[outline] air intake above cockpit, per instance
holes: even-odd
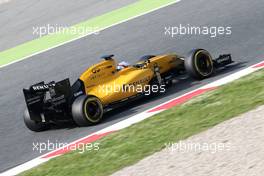
[[[102,59],[109,60],[113,59],[114,55],[112,54],[110,55],[105,55],[101,57]]]

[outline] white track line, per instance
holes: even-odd
[[[181,98],[198,90],[204,89],[207,88],[214,88],[231,82],[249,74],[256,71],[262,69],[260,68],[264,68],[264,61],[263,61],[259,63],[244,69],[232,74],[220,79],[192,91],[170,100],[157,106],[156,106],[136,115],[112,125],[105,128],[101,130],[79,139],[69,144],[69,145],[77,143],[92,136],[120,130],[139,122],[165,110],[156,111],[150,113],[149,111],[177,99]],[[51,157],[47,158],[43,157],[46,156],[57,151],[61,150],[61,148],[43,155],[18,166],[4,172],[0,174],[0,176],[10,176],[17,175],[22,172],[28,170],[41,164],[45,162],[54,157],[60,156],[58,155]],[[259,67],[255,66],[259,65]]]
[[[4,65],[0,66],[0,68],[2,68],[10,65],[21,61],[37,55],[48,51],[52,49],[56,48],[69,43],[85,37],[93,34],[97,32],[100,32],[107,29],[120,24],[131,20],[155,11],[169,6],[173,4],[175,4],[181,1],[182,0],[175,0],[175,1],[165,5],[159,7],[151,10],[132,17],[125,20],[123,20],[117,23],[115,23],[111,25],[101,29],[94,31],[90,33],[88,33],[82,36],[67,41],[49,48],[43,50],[27,56]]]

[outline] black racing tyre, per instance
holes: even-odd
[[[203,49],[195,49],[190,52],[189,55],[185,60],[184,65],[185,63],[185,68],[188,74],[194,78],[199,79],[204,79],[210,77],[213,73],[214,69],[212,56],[211,56],[209,52]]]
[[[97,97],[93,96],[88,96],[84,95],[76,98],[72,105],[72,116],[75,123],[79,126],[84,126],[93,125],[98,123],[102,120],[103,114],[103,107],[101,102]]]
[[[47,124],[41,123],[43,122],[37,122],[33,120],[31,120],[30,115],[28,109],[25,109],[24,114],[24,122],[27,128],[31,130],[32,131],[38,132],[43,131],[47,129]]]

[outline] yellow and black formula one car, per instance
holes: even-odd
[[[152,55],[143,56],[135,65],[129,65],[125,63],[117,64],[113,55],[109,55],[102,57],[103,60],[97,64],[92,66],[85,71],[72,86],[68,78],[59,82],[51,82],[47,84],[43,82],[33,85],[28,89],[23,89],[27,107],[24,114],[24,121],[27,127],[33,131],[41,131],[46,129],[51,124],[69,120],[74,122],[80,126],[86,126],[99,123],[102,119],[105,112],[121,106],[130,101],[140,97],[159,92],[164,92],[166,87],[172,84],[176,80],[179,75],[186,73],[197,79],[204,79],[209,77],[213,74],[215,69],[219,67],[223,67],[233,62],[230,54],[220,55],[217,59],[213,59],[209,52],[203,49],[196,49],[191,51],[188,57],[183,57],[177,54],[169,54],[156,56]]]

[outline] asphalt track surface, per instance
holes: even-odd
[[[40,36],[33,34],[33,28],[45,26],[49,24],[52,26],[58,25],[59,26],[71,26],[86,20],[100,15],[114,10],[132,3],[137,1],[135,0],[79,0],[75,1],[55,0],[22,0],[24,1],[17,0],[0,0],[0,39],[1,39],[0,46],[0,51],[7,49],[31,40],[35,39]],[[2,5],[1,2],[6,1]]]
[[[69,142],[99,130],[105,127],[127,118],[165,101],[232,73],[263,60],[264,56],[263,46],[264,26],[263,20],[264,14],[264,2],[260,0],[254,0],[250,1],[242,0],[220,0],[216,1],[204,0],[183,0],[181,2],[113,27],[103,31],[98,35],[91,35],[68,44],[38,55],[28,59],[0,69],[0,105],[1,109],[0,114],[0,138],[1,157],[0,166],[1,171],[22,163],[40,155],[37,151],[32,151],[32,143],[41,142]],[[125,60],[131,62],[135,62],[141,56],[147,54],[156,54],[176,51],[182,54],[186,53],[193,48],[206,48],[215,56],[221,53],[232,53],[233,59],[238,63],[224,70],[218,72],[218,74],[209,79],[201,81],[197,81],[190,79],[184,80],[168,90],[166,94],[150,100],[146,99],[136,102],[125,108],[106,114],[105,120],[100,124],[96,126],[81,128],[70,126],[63,128],[54,129],[39,133],[34,133],[28,130],[23,124],[22,115],[25,105],[22,93],[22,88],[27,87],[31,84],[41,80],[48,81],[53,80],[57,81],[62,79],[68,77],[73,81],[90,65],[99,61],[99,57],[104,54],[115,54],[118,60]],[[178,26],[180,23],[201,26],[232,26],[232,35],[213,38],[208,36],[190,35],[180,36],[176,38],[171,38],[164,35],[164,26]]]

